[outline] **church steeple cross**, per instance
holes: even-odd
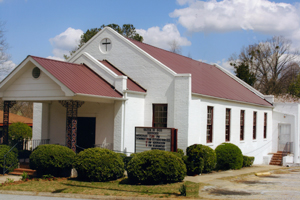
[[[107,47],[110,43],[111,45],[111,43],[107,41],[107,39],[105,39],[106,41],[101,44],[106,46],[106,50],[107,52]]]

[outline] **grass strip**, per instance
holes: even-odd
[[[119,179],[115,181],[105,182],[86,182],[80,181],[73,179],[62,179],[47,181],[49,180],[31,180],[23,182],[15,183],[10,183],[0,186],[0,190],[26,191],[39,192],[62,193],[67,193],[93,195],[123,196],[140,197],[167,198],[199,198],[198,193],[200,184],[187,181],[188,182],[183,182],[167,184],[155,185],[134,185],[129,183],[127,178]],[[181,184],[186,184],[186,197],[180,196],[179,188],[183,185]]]

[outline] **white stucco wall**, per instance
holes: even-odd
[[[293,143],[294,155],[294,159],[293,159],[295,163],[300,163],[300,157],[299,159],[300,154],[299,149],[299,138],[300,140],[299,134],[300,136],[299,119],[300,107],[298,103],[275,103],[274,106],[274,115],[273,126],[274,132],[273,130],[274,139],[276,136],[276,141],[273,142],[274,146],[273,148],[277,150],[276,148],[278,144],[278,126],[280,123],[283,124],[291,124],[291,140]]]
[[[124,151],[127,152],[131,153],[135,152],[135,127],[140,126],[144,126],[144,113],[145,95],[143,94],[137,94],[128,92],[126,95],[127,101],[125,101],[125,119],[124,128],[125,132],[124,143]]]
[[[230,140],[229,142],[238,146],[242,151],[244,155],[256,157],[255,158],[254,164],[262,164],[263,160],[263,156],[271,152],[272,148],[272,108],[268,108],[264,107],[234,102],[203,97],[193,96],[191,104],[190,129],[188,146],[197,143],[207,145],[214,149],[221,143],[225,142],[225,122],[226,108],[231,108]],[[213,143],[206,143],[207,117],[207,106],[211,106],[214,108],[213,121]],[[244,140],[245,141],[240,141],[240,111],[245,110]],[[256,140],[253,140],[253,112],[257,111],[257,125]],[[267,112],[267,138],[263,139],[263,127],[264,113]]]

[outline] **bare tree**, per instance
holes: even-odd
[[[293,51],[291,45],[293,44],[288,40],[281,36],[276,36],[271,39],[252,45],[247,46],[249,47],[244,47],[238,56],[232,56],[229,60],[234,67],[238,68],[241,66],[245,66],[249,67],[250,72],[254,74],[256,79],[255,80],[254,87],[264,94],[278,94],[286,92],[291,81],[296,78],[300,70],[299,68],[299,64],[297,60],[299,56],[299,51]]]
[[[9,112],[15,114],[29,118],[33,119],[33,102],[18,102],[11,108],[10,108]],[[0,100],[0,110],[3,110],[3,102],[4,101]]]
[[[2,63],[8,60],[8,55],[4,52],[7,50],[8,46],[4,37],[4,23],[0,21],[0,64],[4,64]]]
[[[10,57],[6,52],[7,48],[8,50],[8,45],[4,36],[4,27],[5,23],[1,21],[0,22],[0,73],[8,73],[11,69],[10,67],[5,65],[5,63]]]
[[[179,45],[178,41],[174,39],[175,40],[173,40],[169,43],[170,49],[169,50],[174,53],[179,54],[181,54],[181,50],[182,50],[180,45]]]

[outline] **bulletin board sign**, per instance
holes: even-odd
[[[135,152],[137,153],[149,150],[153,150],[155,149],[167,151],[171,151],[176,152],[177,150],[177,129],[173,128],[165,128],[145,127],[135,127]]]

